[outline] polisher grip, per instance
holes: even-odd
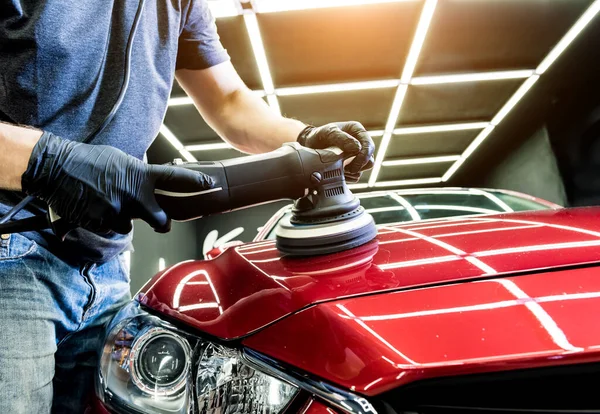
[[[213,189],[195,193],[178,193],[156,189],[156,197],[159,204],[173,220],[186,221],[213,214],[221,213],[262,203],[283,199],[297,199],[306,195],[306,191],[311,185],[311,172],[319,171],[331,163],[327,161],[323,162],[316,151],[302,147],[295,143],[289,143],[272,152],[214,162],[198,162],[181,164],[181,167],[205,173],[213,177],[215,184]],[[339,159],[330,162],[338,162]]]

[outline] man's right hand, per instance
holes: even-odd
[[[25,192],[46,202],[53,211],[66,221],[72,224],[94,232],[114,231],[125,235],[132,230],[131,220],[139,218],[145,221],[158,232],[164,233],[170,231],[171,221],[168,214],[157,203],[154,192],[157,187],[164,190],[192,192],[213,188],[213,180],[207,175],[178,167],[149,165],[113,147],[79,143],[63,139],[45,131],[33,150],[27,169],[22,177],[22,187]]]

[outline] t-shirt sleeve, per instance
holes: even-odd
[[[209,8],[207,0],[189,0],[188,8],[183,27],[179,40],[176,69],[205,69],[211,67],[229,60],[229,56],[227,52],[223,47],[220,41],[214,18]]]

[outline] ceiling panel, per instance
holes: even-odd
[[[438,133],[428,133],[409,135],[393,135],[386,153],[386,160],[399,158],[422,157],[444,155],[454,155],[461,154],[478,134],[481,130],[467,130],[465,131],[457,131]]]
[[[296,85],[327,83],[399,77],[417,24],[422,3],[418,1],[344,7],[263,14],[258,16],[267,56],[276,87]]]
[[[181,154],[162,136],[159,134],[150,147],[147,152],[148,162],[152,164],[163,164],[171,161],[177,158],[183,159]]]
[[[170,106],[166,114],[164,123],[177,137],[184,144],[198,143],[203,141],[219,139],[218,135],[208,125],[200,115],[194,105]]]
[[[416,75],[497,70],[506,69],[532,69],[536,67],[591,3],[593,0],[499,0],[493,1],[471,0],[441,0],[438,4],[430,29],[417,66]]]
[[[382,167],[381,171],[379,174],[378,181],[390,181],[408,179],[428,178],[441,177],[446,171],[452,163],[437,163],[435,164],[424,164],[405,166]]]
[[[295,118],[314,125],[322,125],[330,122],[354,120],[361,122],[366,127],[372,129],[382,129],[386,122],[395,92],[395,88],[379,89],[348,92],[336,92],[316,94],[285,96],[280,96],[279,101],[282,113],[288,117]]]
[[[452,122],[475,121],[490,121],[498,111],[523,82],[523,80],[504,80],[500,81],[474,82],[447,84],[409,86],[397,125],[435,124]]]

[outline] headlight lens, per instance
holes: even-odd
[[[118,411],[135,412],[154,414],[186,414],[194,412],[194,402],[198,403],[198,413],[203,414],[250,413],[278,414],[286,407],[298,392],[296,387],[254,369],[244,362],[239,351],[206,341],[186,333],[142,310],[137,302],[131,302],[116,315],[109,325],[108,332],[100,365],[97,388],[100,399],[107,405]],[[191,372],[196,372],[195,379]]]
[[[239,353],[215,344],[207,343],[200,352],[196,385],[198,395],[198,410],[200,414],[242,413],[255,414],[275,414],[281,412],[290,402],[298,391],[296,387],[255,370],[243,362]]]

